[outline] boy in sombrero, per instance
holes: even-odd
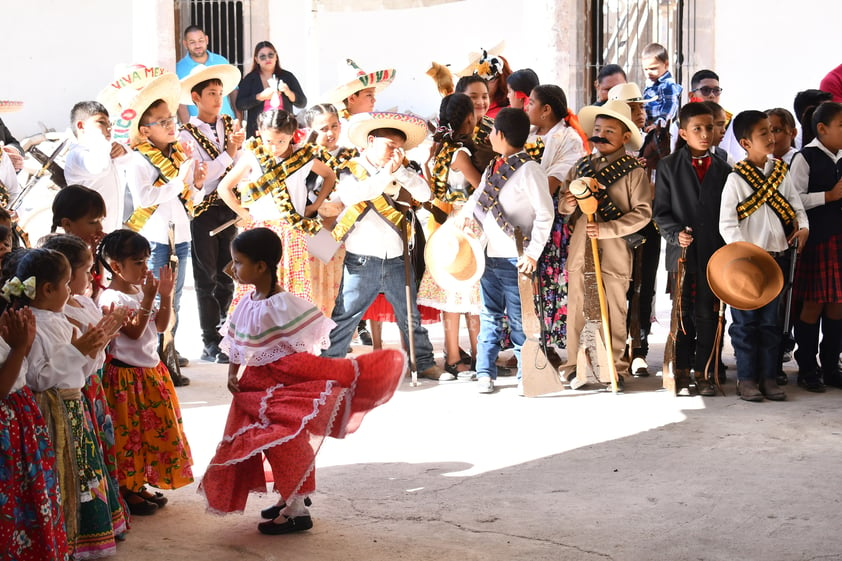
[[[192,242],[191,253],[203,348],[201,359],[222,364],[228,364],[228,356],[219,349],[219,326],[225,318],[233,296],[233,280],[223,271],[231,261],[230,245],[237,233],[237,227],[230,222],[237,216],[219,197],[216,191],[220,181],[237,162],[245,137],[245,131],[241,129],[239,122],[222,113],[223,101],[236,87],[240,80],[240,71],[230,64],[208,66],[196,65],[181,82],[181,102],[185,105],[195,105],[197,112],[179,132],[179,143],[193,145],[196,159],[208,165],[202,192],[203,200],[193,208],[193,218],[190,224]],[[230,225],[211,237],[210,233],[226,224]]]
[[[732,124],[735,136],[748,156],[737,164],[725,183],[721,201],[719,230],[726,244],[737,242],[749,242],[758,246],[773,256],[784,271],[788,269],[788,247],[796,237],[802,248],[808,236],[808,219],[799,196],[789,178],[786,164],[770,157],[775,145],[768,116],[760,111],[744,111],[735,117]],[[738,389],[741,399],[748,401],[761,401],[765,398],[778,401],[787,398],[776,382],[779,366],[779,349],[782,327],[779,315],[779,294],[774,299],[757,309],[738,309],[732,305],[732,324],[729,331],[737,360]]]
[[[602,280],[604,285],[612,340],[606,342],[618,373],[627,372],[629,364],[623,356],[627,333],[626,323],[627,307],[626,296],[632,272],[632,252],[624,237],[638,231],[651,220],[651,186],[646,173],[636,158],[626,153],[626,146],[633,150],[639,149],[642,142],[640,130],[632,119],[630,110],[626,102],[613,99],[602,106],[587,106],[580,111],[579,118],[583,130],[592,135],[595,151],[579,160],[561,187],[564,196],[559,203],[559,213],[571,215],[569,222],[573,230],[568,253],[568,309],[567,340],[568,362],[560,368],[561,375],[569,380],[575,371],[580,347],[580,336],[585,326],[584,306],[585,278],[585,252],[591,252],[590,239],[598,239],[601,252]],[[600,186],[598,197],[599,205],[594,221],[589,223],[586,216],[579,211],[576,199],[569,187],[573,180],[582,177],[594,177]],[[584,373],[579,372],[580,379],[584,379]]]
[[[336,324],[330,335],[330,347],[324,352],[324,356],[340,358],[346,355],[355,329],[365,312],[381,291],[393,309],[405,343],[413,336],[416,364],[419,376],[439,381],[452,380],[456,377],[444,372],[435,363],[432,346],[426,329],[422,326],[415,299],[417,286],[411,267],[409,283],[411,301],[407,302],[404,263],[404,238],[406,230],[406,218],[394,201],[404,190],[415,200],[425,202],[431,198],[430,186],[420,175],[404,167],[405,150],[412,149],[422,142],[426,135],[426,123],[418,117],[395,113],[364,113],[352,118],[349,123],[349,139],[363,150],[363,154],[347,163],[335,192],[346,208],[338,218],[333,231],[334,238],[345,243],[346,252],[341,289],[331,318]],[[408,305],[412,312],[412,327],[408,329]]]

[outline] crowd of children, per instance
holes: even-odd
[[[243,512],[248,492],[267,490],[262,457],[270,464],[278,503],[262,511],[261,533],[280,534],[310,529],[315,456],[323,439],[355,431],[366,412],[390,399],[407,366],[403,352],[386,351],[345,359],[367,309],[396,321],[419,376],[438,381],[475,377],[479,393],[494,393],[499,350],[511,345],[522,393],[521,349],[525,340],[518,276],[538,276],[535,305],[545,318],[542,344],[572,388],[592,382],[587,371],[608,368],[619,390],[625,374],[646,377],[649,329],[661,238],[678,322],[669,373],[678,394],[716,395],[723,305],[730,305],[739,397],[747,401],[785,400],[779,368],[789,326],[783,326],[782,273],[796,259],[793,317],[799,384],[811,392],[842,386],[842,270],[842,106],[814,93],[796,103],[796,117],[783,108],[729,114],[719,104],[719,75],[704,69],[691,78],[689,102],[681,106],[682,87],[673,81],[666,49],[653,43],[640,54],[647,81],[643,92],[614,64],[599,72],[597,103],[573,112],[561,87],[541,83],[530,68],[513,71],[503,56],[487,53],[443,96],[438,117],[430,123],[412,115],[374,111],[375,91],[390,84],[395,70],[361,71],[332,96],[306,112],[306,123],[273,106],[248,121],[258,134],[248,140],[240,123],[221,113],[223,100],[239,83],[239,71],[230,65],[198,66],[182,81],[166,72],[112,105],[83,100],[70,111],[75,142],[65,161],[68,183],[53,202],[53,232],[32,249],[12,248],[14,215],[0,214],[0,357],[0,535],[16,559],[82,559],[108,556],[129,529],[130,515],[153,515],[169,501],[160,491],[192,484],[192,459],[175,388],[190,382],[160,360],[160,333],[176,329],[188,259],[192,260],[204,360],[229,365],[228,386],[234,397],[223,437],[200,485],[211,511]],[[445,322],[444,363],[440,368],[423,321],[430,315]],[[132,112],[130,147],[111,140],[110,114]],[[428,160],[416,165],[406,154],[427,141],[429,125],[435,131]],[[178,129],[178,103],[196,105],[196,115]],[[605,324],[604,353],[593,353],[593,327]],[[459,345],[459,316],[466,317],[470,353]],[[19,186],[10,178],[2,191],[6,204]],[[600,284],[601,317],[589,301]],[[588,196],[597,199],[592,212],[581,203]],[[804,143],[796,149],[798,123]]]

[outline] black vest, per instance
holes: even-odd
[[[835,165],[828,155],[820,148],[808,146],[803,148],[800,153],[804,158],[809,167],[809,173],[808,192],[812,193],[829,191],[842,177],[842,158]],[[842,234],[842,199],[806,210],[808,216],[810,232],[808,243],[812,244],[822,242],[837,234]]]

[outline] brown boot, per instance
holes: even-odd
[[[677,396],[691,396],[689,389],[691,378],[689,369],[678,369],[674,371],[675,385],[675,391]]]
[[[779,386],[775,378],[769,378],[764,380],[763,393],[767,399],[774,401],[782,401],[786,400],[786,394]]]
[[[737,392],[741,399],[746,401],[759,402],[763,401],[764,397],[755,381],[751,380],[739,380],[737,386]]]
[[[716,390],[712,383],[705,377],[704,373],[696,372],[694,373],[695,379],[695,383],[696,389],[699,395],[708,397],[712,396],[716,396]]]

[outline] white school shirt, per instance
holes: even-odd
[[[292,205],[296,212],[303,216],[306,208],[308,192],[306,179],[314,164],[314,159],[312,159],[294,173],[286,178],[285,183]],[[246,206],[254,222],[285,220],[271,193],[267,193]],[[258,180],[263,174],[258,159],[252,152],[246,151],[243,157],[249,159],[250,171],[247,179],[240,182],[243,188],[249,183]],[[284,160],[277,159],[278,163]]]
[[[148,319],[145,329],[136,340],[121,332],[111,341],[109,348],[111,355],[118,360],[131,366],[149,368],[153,368],[157,366],[160,360],[157,350],[158,346],[158,333],[154,322],[158,312],[157,303],[155,303],[151,314]],[[98,302],[100,306],[105,307],[109,306],[113,303],[117,306],[124,306],[134,310],[139,310],[143,296],[141,291],[135,294],[128,294],[112,289],[106,289],[101,294]]]
[[[28,370],[28,358],[24,357],[19,371],[17,377],[10,390],[9,395],[22,389],[26,384],[26,377]],[[11,349],[6,342],[6,341],[0,338],[0,364],[5,363],[11,351]]]
[[[786,250],[789,246],[780,220],[769,204],[765,203],[747,218],[740,221],[737,217],[737,206],[755,191],[737,172],[730,172],[722,192],[720,212],[720,233],[726,244],[741,241],[751,242],[769,252],[778,252]],[[809,228],[808,219],[800,198],[793,185],[791,176],[788,172],[778,189],[792,206],[800,228]],[[774,159],[769,157],[762,172],[767,178],[774,168]]]
[[[576,130],[566,124],[562,119],[544,135],[535,134],[535,126],[527,141],[534,142],[539,138],[544,142],[544,149],[541,161],[541,168],[548,177],[553,177],[563,182],[571,169],[581,157],[586,154],[582,141]]]
[[[788,175],[791,179],[795,189],[799,195],[804,208],[809,209],[824,205],[825,203],[825,192],[808,192],[810,170],[809,165],[803,155],[798,154],[793,157],[791,166]],[[817,147],[829,157],[836,164],[842,157],[842,149],[835,154],[828,149],[816,138],[807,145],[809,147]]]
[[[529,160],[512,174],[498,193],[499,203],[508,222],[514,227],[519,226],[529,239],[524,248],[524,255],[537,260],[542,253],[548,239],[554,217],[554,206],[548,190],[547,176],[537,162]],[[483,231],[482,241],[486,244],[486,252],[489,257],[510,258],[518,258],[515,240],[503,231],[497,223],[491,211],[489,210],[481,224]],[[459,215],[465,217],[473,217],[475,208],[483,191],[489,169],[486,169],[477,188]]]
[[[224,122],[219,116],[213,126],[195,116],[190,118],[189,123],[197,127],[199,131],[219,149],[219,155],[216,159],[212,158],[191,133],[184,129],[179,131],[179,142],[183,144],[191,144],[194,148],[194,157],[203,162],[207,162],[207,172],[202,191],[203,197],[216,190],[226,169],[239,160],[240,152],[239,150],[233,159],[225,150],[224,142],[225,138]]]
[[[126,184],[125,169],[132,159],[131,150],[127,148],[127,153],[113,160],[110,155],[112,144],[101,135],[93,135],[80,140],[72,146],[66,157],[64,171],[68,185],[76,184],[84,186],[98,192],[102,197],[106,206],[106,215],[103,221],[103,231],[108,232],[122,228],[125,215]]]
[[[102,319],[103,315],[101,310],[94,301],[89,297],[81,295],[72,295],[69,297],[82,306],[77,307],[66,304],[64,310],[64,315],[69,319],[78,323],[82,328],[77,327],[77,331],[81,334],[87,331],[88,325],[96,325]],[[85,373],[87,377],[94,373],[104,365],[106,356],[104,348],[97,354],[96,358],[91,360],[91,369]]]
[[[17,176],[11,158],[0,149],[0,180],[6,187],[9,198],[9,203],[13,202],[16,199],[20,192],[20,188]]]
[[[176,178],[158,188],[153,185],[160,173],[139,151],[132,151],[132,159],[126,169],[127,180],[136,208],[158,206],[139,233],[151,242],[169,244],[168,234],[170,221],[175,225],[175,243],[189,242],[191,238],[189,216],[178,196],[184,190],[184,182]],[[190,188],[194,205],[202,200],[202,191]],[[192,169],[185,180],[192,184]]]
[[[428,183],[420,176],[402,166],[394,174],[384,169],[377,169],[364,155],[352,160],[365,168],[369,175],[365,181],[359,181],[350,173],[339,182],[335,192],[346,208],[345,212],[358,203],[373,199],[382,194],[386,188],[399,184],[405,188],[416,201],[426,202],[432,197]],[[357,222],[345,240],[346,250],[354,254],[370,256],[386,259],[403,256],[403,242],[401,237],[392,225],[388,224],[383,217],[371,209]],[[341,214],[338,220],[343,219]]]
[[[74,332],[74,327],[61,312],[56,312],[35,308],[31,308],[36,321],[36,335],[28,356],[28,366],[26,376],[26,384],[34,391],[42,392],[51,388],[68,389],[79,389],[84,386],[87,375],[93,360],[83,355],[71,343]],[[80,335],[76,330],[76,336]]]

